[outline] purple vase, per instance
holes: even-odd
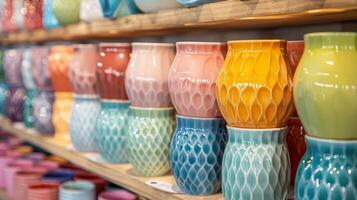
[[[5,104],[5,115],[13,122],[21,122],[23,118],[23,108],[26,92],[24,88],[20,87],[10,87],[7,94],[6,93]]]
[[[50,49],[47,47],[36,47],[32,49],[32,57],[31,64],[32,68],[31,69],[37,90],[44,91],[42,90],[49,91],[54,90],[52,89],[52,85],[50,73],[48,65],[48,58],[50,53]]]
[[[9,49],[11,50],[6,50],[4,56],[4,64],[6,81],[9,85],[18,86],[22,86],[22,75],[21,71],[22,61],[23,50],[21,49]]]
[[[54,127],[52,121],[52,115],[54,99],[54,92],[52,91],[40,91],[37,96],[35,100],[33,108],[34,116],[35,120],[34,121],[34,126],[35,128],[39,133],[49,135],[54,134]]]

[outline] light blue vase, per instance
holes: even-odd
[[[95,186],[92,182],[86,181],[69,181],[61,185],[59,193],[59,200],[94,200],[96,199],[95,190]]]
[[[130,107],[128,123],[128,140],[129,158],[130,164],[132,164],[135,170],[142,176],[150,177],[163,175],[169,172],[170,168],[169,150],[171,138],[175,129],[175,112],[174,108],[148,108]]]
[[[108,18],[115,18],[132,14],[138,13],[139,11],[134,1],[135,0],[100,0],[100,2],[103,12],[104,16]]]
[[[220,118],[190,118],[181,116],[177,116],[177,127],[171,143],[171,163],[173,174],[180,189],[186,193],[194,195],[209,195],[218,192],[221,188],[221,172],[223,152],[228,138],[225,121]]]
[[[222,1],[220,0],[175,0],[179,3],[186,7],[193,7],[209,3],[217,2],[218,1]]]
[[[97,151],[95,143],[95,132],[96,120],[100,111],[100,105],[98,97],[94,96],[81,96],[77,95],[74,99],[74,103],[72,108],[72,112],[70,122],[70,134],[73,145],[78,151],[85,152],[93,152]]]
[[[126,101],[102,100],[101,103],[101,110],[96,122],[96,129],[95,138],[96,146],[102,157],[107,161],[111,163],[128,163],[127,138],[127,119],[129,108],[130,102]]]
[[[295,182],[295,199],[300,200],[306,199],[313,200],[342,200],[357,199],[357,140],[346,141],[332,140],[315,138],[306,136],[307,146],[307,150],[303,158],[300,162]]]
[[[285,138],[286,134],[286,128],[268,129],[244,129],[228,127],[229,139],[225,150],[223,159],[222,178],[223,192],[225,200],[237,200],[241,199],[248,200],[275,200],[286,199],[288,193],[290,177],[290,161],[286,142]]]
[[[54,14],[53,9],[53,0],[44,0],[43,3],[43,26],[48,29],[51,29],[59,27],[60,25],[57,19]]]
[[[24,104],[23,117],[23,121],[26,127],[29,128],[33,128],[34,126],[35,116],[34,118],[33,105],[34,105],[37,94],[36,90],[26,90],[26,96]]]
[[[5,113],[4,106],[5,108],[5,101],[8,90],[7,84],[3,82],[1,83],[0,84],[0,114],[4,115]]]
[[[35,82],[32,74],[31,63],[32,56],[31,49],[29,48],[25,49],[24,49],[23,53],[21,70],[23,82],[24,85],[27,90],[35,90],[36,88]]]

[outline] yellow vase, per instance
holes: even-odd
[[[55,137],[61,140],[68,141],[66,142],[70,141],[69,130],[69,125],[70,117],[72,109],[73,101],[73,93],[71,92],[56,92],[55,95],[55,100],[53,108],[53,123],[55,127]]]
[[[217,100],[222,114],[229,126],[244,128],[275,128],[285,126],[287,121],[291,114],[293,106],[292,91],[292,75],[286,55],[286,42],[279,40],[254,40],[250,41],[232,41],[228,43],[228,51],[224,65],[217,82]]]

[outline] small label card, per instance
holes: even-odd
[[[146,184],[159,190],[160,190],[171,193],[179,194],[183,194],[185,192],[183,192],[179,189],[177,185],[173,185],[173,184],[160,181],[154,180],[150,180],[144,183],[146,183]]]

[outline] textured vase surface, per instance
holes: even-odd
[[[32,57],[31,64],[32,73],[35,83],[37,90],[42,90],[49,91],[53,90],[52,86],[51,77],[48,64],[48,59],[50,52],[50,51],[49,47],[43,46],[39,47],[33,47],[31,53]]]
[[[41,134],[50,135],[54,134],[54,128],[52,120],[53,107],[54,99],[54,92],[52,91],[38,91],[38,95],[37,95],[33,106],[33,110],[35,119],[34,124],[35,129]]]
[[[65,25],[74,24],[80,22],[80,0],[53,0],[53,11],[56,18],[61,25]]]
[[[139,10],[134,0],[121,0],[121,1],[115,14],[115,17],[119,18],[122,17],[139,13]]]
[[[103,11],[102,10],[99,0],[81,0],[80,9],[80,19],[83,21],[89,22],[99,20],[104,19]]]
[[[21,70],[22,64],[23,50],[21,49],[9,49],[5,51],[4,56],[4,63],[6,82],[9,84],[16,86],[22,86],[23,82],[22,81],[22,75]]]
[[[61,185],[59,195],[59,200],[81,200],[79,199],[88,200],[94,200],[96,199],[95,186],[92,182],[88,181],[69,181]]]
[[[101,7],[103,11],[104,16],[108,18],[115,18],[133,14],[137,13],[139,11],[134,1],[135,0],[99,0]]]
[[[55,0],[43,0],[43,26],[48,29],[57,28],[59,25],[59,23],[57,19],[54,14],[53,5],[53,1]]]
[[[43,26],[42,20],[43,16],[43,0],[24,0],[24,7],[25,11],[24,18],[24,25],[26,30],[32,30],[42,28]]]
[[[291,114],[293,107],[292,90],[292,76],[289,64],[287,60],[285,48],[286,42],[278,40],[248,40],[246,41],[232,41],[228,43],[228,51],[224,65],[217,81],[217,99],[220,110],[224,118],[230,126],[244,128],[275,128],[284,127]]]
[[[290,164],[288,151],[285,139],[286,132],[286,128],[274,129],[241,129],[228,127],[229,139],[224,152],[222,174],[223,192],[225,200],[251,199],[258,200],[266,200],[287,199],[287,197],[290,181]]]
[[[31,63],[32,56],[32,52],[30,48],[28,48],[23,51],[22,65],[21,70],[21,71],[24,85],[27,90],[35,90],[36,88],[35,82],[32,73],[32,61]]]
[[[98,82],[99,92],[101,99],[109,99],[124,100],[128,100],[128,98],[125,89],[125,73],[130,59],[131,47],[129,43],[101,43],[99,46],[99,53],[96,74]]]
[[[69,126],[72,109],[73,103],[73,93],[69,92],[55,92],[55,99],[53,107],[53,115],[52,117],[55,130],[55,137],[64,140],[68,141],[70,140],[69,131]]]
[[[36,90],[26,90],[26,96],[24,104],[23,117],[23,121],[26,127],[29,128],[33,128],[34,126],[34,121],[35,121],[33,109],[36,96],[37,96],[37,94]]]
[[[96,129],[95,138],[96,146],[102,157],[107,161],[111,163],[127,163],[128,161],[129,152],[127,149],[127,139],[128,135],[127,130],[128,120],[127,120],[130,102],[111,101],[105,100],[101,100],[101,110],[97,119],[96,124]]]
[[[205,4],[210,3],[221,1],[223,0],[175,0],[179,3],[187,7],[193,7]]]
[[[299,165],[298,171],[295,183],[295,198],[298,200],[304,199],[319,200],[326,200],[355,199],[357,194],[357,141],[337,141],[307,137],[307,151]]]
[[[8,92],[8,88],[7,84],[2,82],[1,84],[0,82],[0,114],[5,114],[5,102],[6,96]]]
[[[168,74],[175,55],[173,44],[163,43],[133,43],[132,46],[133,50],[132,54],[125,78],[125,85],[128,96],[133,106],[142,107],[167,107],[171,105],[171,101],[168,86]]]
[[[221,188],[221,179],[222,159],[225,146],[228,138],[225,121],[220,118],[189,118],[181,116],[177,116],[177,127],[171,143],[171,164],[173,174],[180,189],[186,193],[194,195],[209,195],[218,192]]]
[[[146,0],[134,0],[140,10],[146,13],[161,11],[162,10],[173,9],[181,7],[181,5],[174,0],[165,0],[167,1],[153,0],[148,1]]]
[[[24,88],[20,87],[10,87],[5,98],[5,115],[13,122],[21,122],[23,119],[23,109],[26,92]]]
[[[95,127],[97,118],[100,111],[100,106],[99,99],[94,96],[89,97],[87,96],[75,96],[70,121],[70,132],[71,140],[73,145],[78,151],[85,152],[93,152],[97,151],[95,143]]]
[[[174,108],[145,108],[131,107],[129,112],[128,125],[128,137],[129,161],[133,166],[134,169],[142,176],[150,177],[163,175],[169,172],[170,168],[170,161],[169,157],[170,149],[170,143],[175,127],[175,115]]]
[[[357,57],[357,33],[313,33],[305,35],[305,50],[296,71],[294,79],[294,98],[296,107],[300,118],[308,134],[315,137],[330,139],[353,140],[357,139],[357,123],[354,122],[357,117],[357,93],[355,88],[357,87],[357,80],[355,77],[356,71],[354,61]]]
[[[169,74],[169,89],[173,105],[179,114],[184,116],[199,117],[211,117],[209,118],[220,116],[220,112],[216,100],[216,81],[219,73],[223,65],[224,59],[226,52],[226,47],[223,43],[183,42],[179,42],[177,45],[177,53]]]
[[[87,45],[74,45],[74,50],[73,57],[70,64],[69,69],[69,76],[74,93],[81,95],[97,95],[96,67],[97,61],[97,46],[89,44]]]

